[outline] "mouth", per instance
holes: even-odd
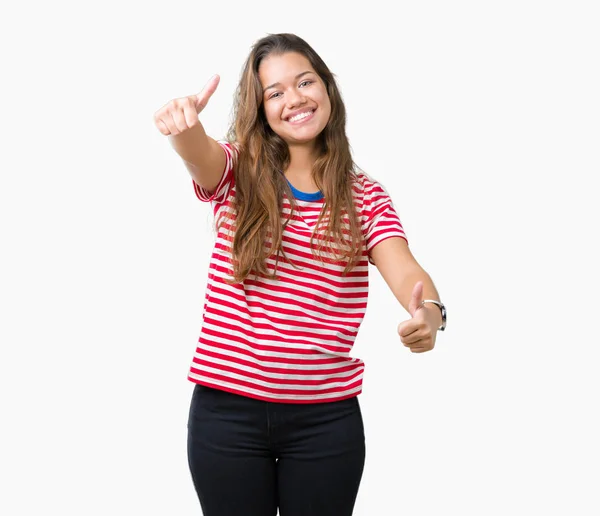
[[[303,123],[311,119],[313,116],[316,109],[311,109],[285,119],[288,122],[295,125]]]

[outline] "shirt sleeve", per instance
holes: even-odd
[[[402,223],[390,197],[381,184],[375,181],[370,181],[365,184],[363,207],[364,232],[366,239],[366,245],[369,262],[373,264],[371,257],[371,251],[377,244],[391,237],[398,237],[402,238],[408,242]]]
[[[220,181],[215,191],[211,193],[199,185],[192,179],[195,194],[200,201],[206,202],[223,203],[227,198],[234,181],[234,168],[238,155],[238,150],[235,144],[225,141],[218,141],[219,145],[223,148],[226,156],[226,164]]]

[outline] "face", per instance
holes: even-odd
[[[331,106],[325,85],[306,57],[296,52],[290,52],[280,55],[271,55],[261,61],[258,72],[263,91],[264,108],[267,121],[272,130],[289,144],[314,144],[315,139],[327,125],[331,112]]]

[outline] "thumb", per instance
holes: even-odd
[[[418,281],[415,285],[413,289],[411,299],[409,303],[409,310],[410,315],[414,317],[417,310],[420,306],[423,299],[423,281]]]
[[[216,73],[206,84],[202,90],[195,97],[195,106],[198,114],[205,108],[210,98],[216,89],[220,81],[220,76]]]

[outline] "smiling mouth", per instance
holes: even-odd
[[[315,110],[313,109],[294,116],[292,117],[288,117],[286,120],[291,123],[297,123],[309,118],[314,114]]]

